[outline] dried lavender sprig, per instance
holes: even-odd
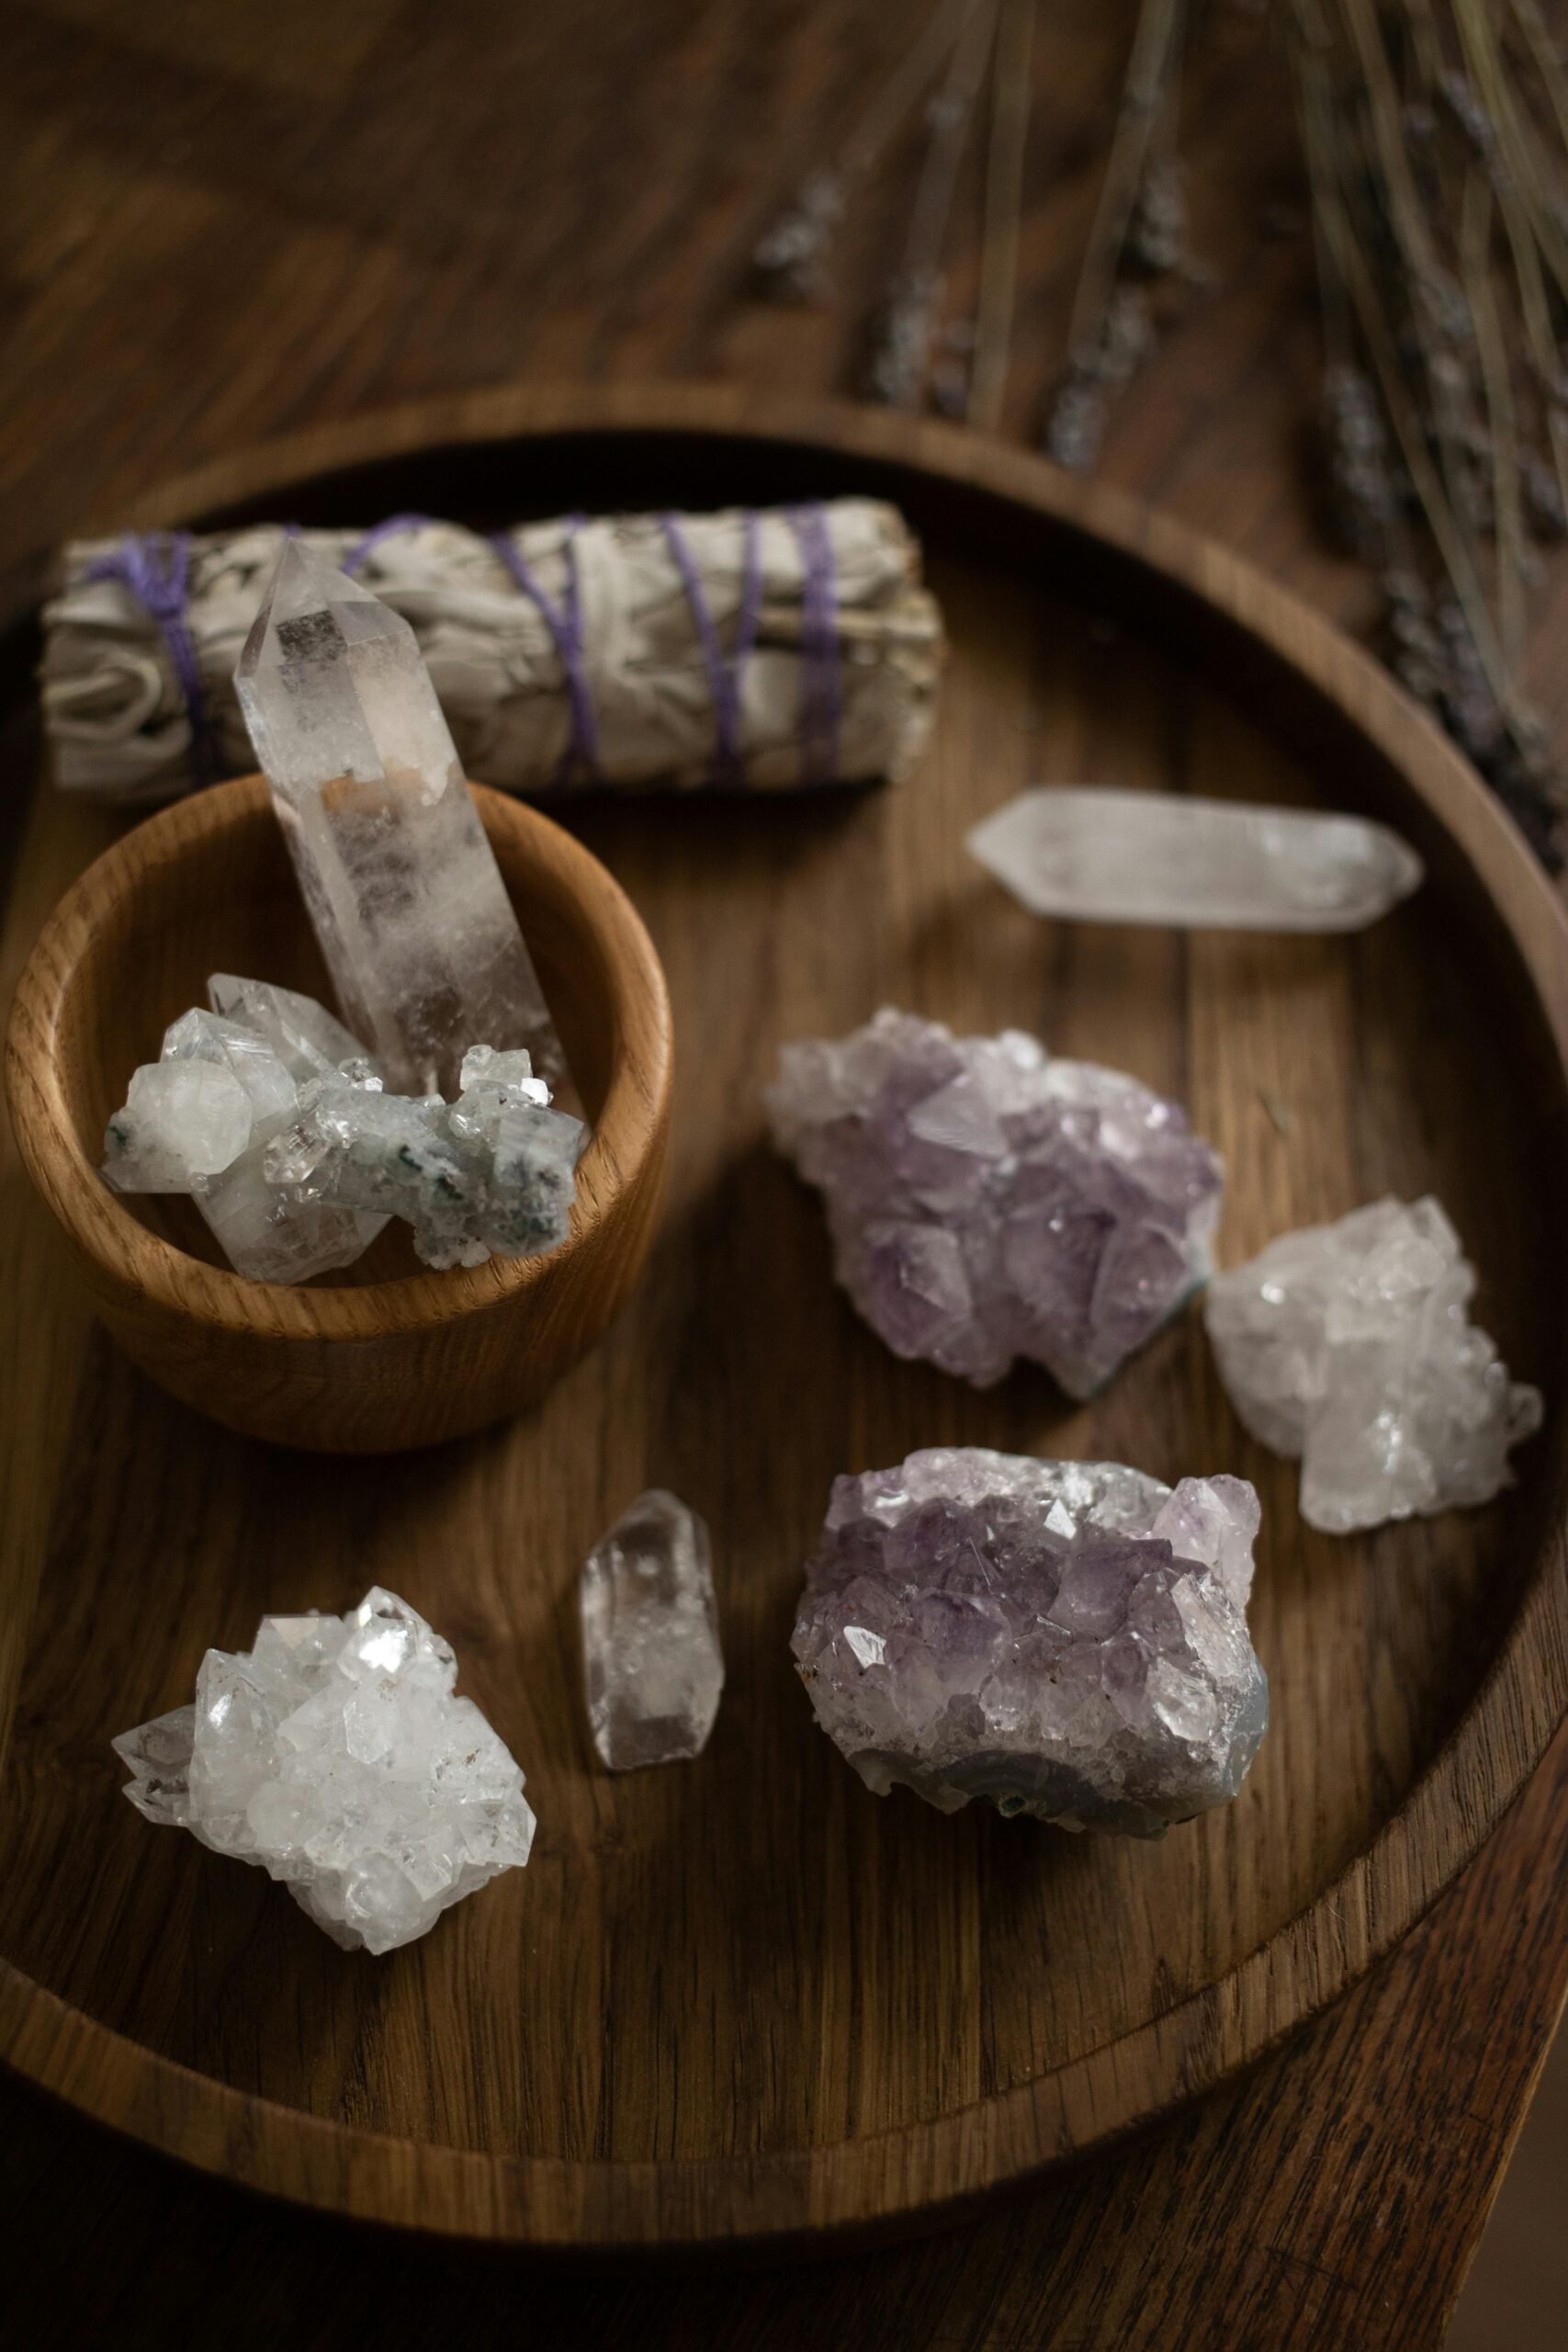
[[[1523,595],[1524,546],[1516,417],[1506,350],[1496,309],[1490,266],[1490,242],[1493,199],[1489,184],[1478,170],[1472,170],[1466,185],[1461,222],[1461,251],[1465,286],[1475,327],[1493,456],[1493,492],[1500,650],[1508,677],[1516,676],[1524,657],[1526,626]]]
[[[978,298],[967,409],[968,420],[979,429],[992,431],[1000,424],[1015,303],[1024,157],[1032,100],[1032,79],[1035,0],[1004,0],[997,35]]]
[[[948,60],[980,0],[937,0],[919,37],[901,55],[835,160],[811,170],[793,198],[773,220],[752,252],[753,277],[759,291],[784,301],[817,301],[825,298],[832,245],[847,215],[852,185],[865,178]]]
[[[1476,519],[1452,492],[1467,488],[1476,461],[1485,462],[1486,522],[1507,540],[1515,582],[1524,565],[1517,428],[1503,332],[1488,272],[1492,174],[1481,165],[1487,135],[1475,119],[1461,125],[1472,151],[1458,305],[1425,300],[1417,267],[1388,206],[1380,234],[1375,210],[1356,232],[1347,204],[1387,198],[1375,151],[1356,146],[1358,136],[1372,136],[1369,120],[1331,99],[1325,61],[1332,44],[1315,0],[1295,0],[1296,71],[1323,291],[1337,483],[1360,552],[1380,563],[1396,672],[1481,769],[1544,858],[1560,862],[1563,787],[1549,759],[1545,730],[1509,682],[1520,620],[1500,582],[1504,642],[1494,632],[1470,533]],[[1392,254],[1397,299],[1410,309],[1404,335],[1382,310],[1377,287],[1378,252]],[[1427,560],[1410,529],[1407,509],[1418,514],[1450,579],[1434,599],[1421,576]],[[1420,34],[1420,66],[1433,87],[1439,52],[1426,0],[1405,0]],[[1467,352],[1479,362],[1489,401],[1484,428],[1467,413]],[[1358,343],[1373,361],[1381,400],[1375,400],[1351,357]],[[1383,416],[1396,428],[1402,458],[1396,467],[1380,426]],[[1424,384],[1435,412],[1423,421],[1417,401]],[[1443,452],[1443,473],[1432,465],[1428,435]],[[1427,231],[1427,250],[1437,254],[1435,232]]]
[[[1172,113],[1186,18],[1186,0],[1143,0],[1115,132],[1069,322],[1067,358],[1048,412],[1043,445],[1055,462],[1074,470],[1088,470],[1098,458],[1111,393],[1123,386],[1154,341],[1153,323],[1141,291],[1118,283],[1139,215],[1140,198],[1153,174],[1166,182],[1152,202],[1156,220],[1164,202],[1164,231],[1171,229],[1169,160],[1150,155],[1156,130]],[[1146,269],[1159,244],[1158,235],[1140,239],[1139,263]]]
[[[869,397],[896,409],[918,408],[925,392],[932,344],[945,288],[942,254],[964,144],[995,39],[998,0],[983,0],[965,23],[942,90],[928,109],[928,140],[900,266],[889,287],[874,325],[865,388]]]

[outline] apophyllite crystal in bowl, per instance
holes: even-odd
[[[971,1448],[916,1452],[897,1467],[838,1479],[795,1621],[793,1651],[820,1724],[877,1794],[900,1781],[945,1812],[978,1798],[1074,1829],[1106,1828],[1145,1838],[1235,1795],[1268,1724],[1268,1687],[1246,1623],[1259,1506],[1250,1485],[1231,1476],[1183,1480],[1175,1489],[1120,1464],[1043,1461]]]
[[[896,1354],[926,1360],[982,1387],[999,1381],[1018,1356],[1043,1363],[1070,1395],[1089,1396],[1168,1318],[1208,1273],[1224,1175],[1218,1157],[1190,1127],[1184,1111],[1128,1076],[1093,1064],[1055,1058],[1023,1032],[960,1039],[942,1024],[886,1008],[848,1037],[787,1045],[767,1102],[776,1145],[824,1194],[840,1280],[860,1311]]]

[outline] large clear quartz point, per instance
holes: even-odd
[[[1259,1510],[1252,1487],[1230,1476],[1184,1479],[1175,1489],[1121,1464],[1047,1461],[962,1447],[919,1451],[895,1468],[838,1478],[796,1616],[792,1649],[819,1723],[875,1794],[901,1782],[946,1813],[976,1798],[1075,1830],[1093,1827],[1148,1838],[1236,1794],[1268,1723],[1268,1687],[1246,1623]]]
[[[391,1086],[405,1093],[453,1092],[465,1052],[476,1043],[528,1050],[541,1076],[557,1084],[566,1070],[558,1037],[411,627],[371,593],[289,539],[236,668],[235,685],[345,1018],[384,1064]]]
[[[1043,916],[1103,922],[1311,933],[1356,931],[1377,920],[1418,887],[1425,870],[1415,852],[1388,828],[1357,818],[1107,787],[1053,786],[1024,791],[970,831],[965,846],[1024,906]]]
[[[725,1679],[706,1526],[678,1497],[655,1489],[639,1497],[590,1554],[580,1577],[580,1599],[587,1702],[594,1746],[606,1767],[619,1770],[694,1757],[708,1740]]]
[[[1477,1278],[1441,1205],[1429,1196],[1408,1205],[1390,1197],[1326,1225],[1282,1235],[1248,1263],[1213,1277],[1206,1306],[1207,1325],[1224,1384],[1241,1420],[1264,1444],[1302,1461],[1300,1500],[1303,1518],[1324,1532],[1341,1532],[1486,1501],[1509,1482],[1508,1451],[1540,1426],[1543,1401],[1538,1389],[1512,1380],[1492,1340],[1468,1316]]]
[[[123,1734],[112,1746],[134,1775],[124,1793],[150,1821],[187,1827],[206,1846],[265,1869],[343,1948],[383,1953],[424,1934],[443,1911],[506,1870],[527,1863],[535,1826],[519,1767],[472,1701],[456,1694],[454,1652],[404,1600],[377,1587],[348,1614],[264,1618],[251,1653],[207,1652],[197,1677],[196,1702]]]

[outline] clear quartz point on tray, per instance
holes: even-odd
[[[536,1071],[554,1087],[566,1074],[559,1039],[411,627],[373,594],[289,539],[234,673],[237,691],[346,1021],[385,1065],[389,1084],[401,1093],[453,1092],[465,1053],[476,1043],[529,1050]]]
[[[712,1729],[724,1679],[707,1529],[702,1520],[673,1494],[654,1489],[639,1497],[593,1548],[581,1570],[579,1589],[587,1705],[594,1746],[606,1767],[619,1770],[691,1758],[701,1752]]]
[[[1356,817],[1105,787],[1053,786],[1024,791],[972,829],[965,840],[969,853],[1032,911],[1049,917],[1089,922],[1305,933],[1348,932],[1369,926],[1419,887],[1425,871],[1416,853],[1392,830]]]

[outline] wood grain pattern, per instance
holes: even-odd
[[[37,596],[45,549],[72,530],[119,523],[147,485],[263,435],[523,376],[536,384],[705,376],[809,399],[850,381],[863,315],[899,249],[912,153],[900,151],[854,209],[824,309],[773,312],[744,299],[748,247],[805,170],[850,123],[907,22],[886,0],[534,0],[528,8],[428,0],[344,0],[329,12],[287,0],[140,0],[133,18],[107,0],[23,0],[0,15],[0,565],[17,603]],[[209,2328],[219,2296],[233,2346],[425,2346],[460,2317],[468,2342],[794,2351],[851,2342],[869,2352],[1320,2351],[1325,2342],[1426,2352],[1436,2346],[1568,1984],[1568,1734],[1461,1883],[1370,1980],[1246,2079],[1124,2148],[1067,2169],[985,2222],[901,2250],[734,2279],[563,2273],[357,2238],[177,2170],[0,2078],[0,2166],[17,2247],[0,2289],[29,2352],[162,2344]],[[1183,77],[1182,135],[1197,249],[1217,272],[1113,411],[1101,473],[1212,535],[1351,629],[1370,619],[1368,583],[1322,532],[1307,424],[1321,356],[1288,93],[1263,9],[1211,9]],[[1040,13],[1008,433],[1030,436],[1055,368],[1129,35],[1132,0],[1055,0]],[[1,1133],[0,1278],[29,1346],[0,1350],[0,1422],[32,1465],[72,1443],[77,1393],[102,1379],[84,1316],[72,1324],[42,1204],[11,1174]],[[54,899],[118,829],[101,815],[38,801],[28,641],[6,641],[9,698],[0,711],[0,865],[8,893],[1,995]],[[1568,707],[1568,561],[1553,556],[1533,594],[1529,685],[1561,740]],[[36,1520],[56,1480],[0,1481],[4,1555],[17,1575],[39,1561]],[[960,206],[951,285],[960,304],[974,277],[973,220]],[[15,1677],[18,1623],[0,1618],[0,1670]],[[1107,729],[1067,739],[1109,751]]]
[[[936,745],[906,787],[874,796],[569,805],[660,940],[687,1054],[676,1110],[670,1224],[622,1326],[526,1419],[443,1456],[318,1465],[220,1439],[103,1360],[78,1396],[75,1444],[114,1469],[93,1505],[62,1491],[22,1690],[5,1865],[20,1895],[0,1997],[14,2063],[158,2146],[302,2199],[411,2226],[553,2245],[676,2244],[860,2227],[950,2204],[1089,2147],[1230,2072],[1359,1976],[1457,1871],[1536,1761],[1567,1694],[1560,1493],[1568,1424],[1554,1413],[1517,1494],[1490,1511],[1335,1542],[1299,1521],[1292,1470],[1247,1442],[1219,1392],[1195,1316],[1162,1336],[1100,1401],[1074,1409],[1029,1373],[982,1396],[886,1354],[831,1289],[818,1210],[761,1148],[758,1081],[784,1036],[846,1028],[886,997],[976,1028],[1015,1022],[1180,1093],[1234,1165],[1224,1254],[1393,1186],[1438,1191],[1486,1269],[1486,1310],[1513,1363],[1561,1394],[1562,1246],[1529,1178],[1532,1152],[1559,1163],[1568,1110],[1568,926],[1535,867],[1459,762],[1362,657],[1243,568],[1117,499],[933,426],[649,390],[563,401],[521,394],[366,423],[333,473],[301,478],[293,443],[170,496],[350,517],[367,498],[468,514],[465,483],[527,512],[569,478],[586,504],[682,503],[694,481],[769,502],[812,481],[895,491],[924,531],[954,643]],[[1274,1726],[1238,1804],[1147,1849],[872,1801],[813,1733],[784,1652],[799,1569],[832,1474],[943,1441],[1130,1459],[1162,1474],[1235,1466],[1259,1484],[1269,1526],[1254,1623],[1274,1689]],[[118,1801],[107,1733],[174,1702],[207,1641],[244,1641],[264,1607],[341,1606],[372,1577],[409,1593],[456,1641],[468,1684],[525,1764],[542,1823],[533,1862],[388,1964],[344,1961],[266,1886],[143,1826]],[[1037,924],[957,856],[964,825],[1026,780],[1085,769],[1120,781],[1303,800],[1326,773],[1337,802],[1392,814],[1428,852],[1427,891],[1366,939],[1196,938]],[[590,1768],[570,1627],[571,1575],[603,1521],[647,1482],[673,1484],[714,1523],[731,1683],[712,1747],[693,1770],[608,1780]],[[140,1599],[170,1547],[183,1562],[180,1607],[150,1623]],[[122,1636],[83,1663],[84,1613]],[[1509,1131],[1506,1104],[1528,1087],[1540,1129]]]
[[[603,1332],[635,1284],[651,1242],[662,1177],[671,1079],[670,1003],[656,953],[628,900],[598,862],[547,818],[495,792],[475,795],[503,876],[520,913],[593,1132],[579,1168],[570,1238],[548,1256],[435,1273],[421,1270],[400,1224],[339,1281],[285,1289],[234,1275],[188,1202],[110,1193],[97,1172],[105,1125],[136,1065],[153,1058],[174,1010],[205,1001],[208,973],[232,968],[332,998],[263,779],[254,775],[181,801],[127,832],[68,892],[39,936],[17,988],[6,1038],[6,1091],[22,1159],[62,1229],[98,1314],[130,1358],[171,1393],[241,1433],[321,1452],[389,1453],[469,1432],[536,1401]]]

